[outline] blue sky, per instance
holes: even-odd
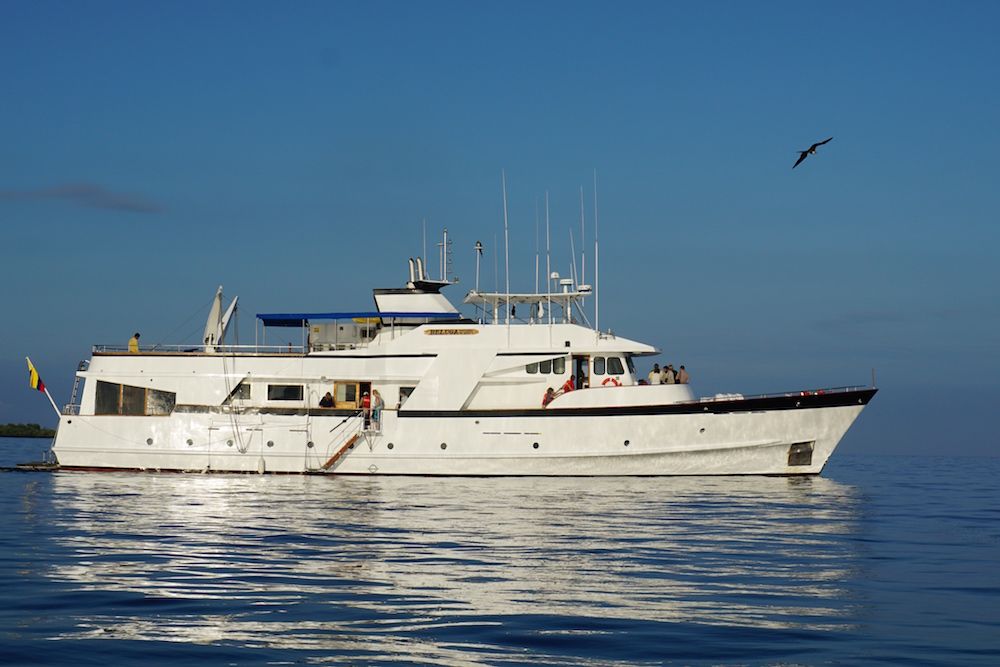
[[[998,439],[990,418],[1000,400],[1000,326],[998,242],[1000,115],[996,2],[748,3],[498,3],[0,2],[0,131],[0,275],[3,287],[0,421],[55,423],[48,401],[28,390],[23,356],[30,355],[59,403],[69,400],[74,368],[95,343],[124,343],[135,329],[150,343],[196,341],[216,285],[241,298],[241,339],[252,340],[255,312],[370,308],[370,288],[402,285],[406,258],[420,252],[422,218],[431,236],[446,225],[455,241],[456,301],[474,284],[474,241],[488,245],[482,281],[491,287],[493,238],[502,237],[500,171],[505,168],[510,190],[512,287],[529,291],[534,285],[535,204],[549,190],[557,268],[566,273],[569,227],[577,234],[579,186],[586,186],[590,221],[593,169],[600,175],[601,326],[662,347],[665,360],[688,365],[698,393],[755,392],[866,383],[875,367],[882,391],[845,441],[846,452],[993,453]],[[796,151],[830,135],[835,139],[792,172]]]

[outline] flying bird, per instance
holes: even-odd
[[[800,155],[799,157],[793,166],[793,169],[801,163],[810,155],[815,155],[817,148],[831,141],[833,137],[831,137],[823,141],[812,144],[809,148],[803,151],[799,151]]]

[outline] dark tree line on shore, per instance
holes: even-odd
[[[6,424],[0,425],[0,437],[43,437],[50,438],[55,436],[55,430],[44,428],[38,424],[32,423],[30,424]]]

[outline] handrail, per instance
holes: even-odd
[[[844,386],[823,388],[784,392],[765,393],[749,395],[739,394],[718,394],[714,396],[695,399],[690,402],[712,402],[730,400],[740,400],[817,395],[845,393],[869,389],[873,389],[874,387],[863,385]]]

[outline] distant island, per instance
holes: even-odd
[[[31,423],[33,424],[6,424],[0,425],[0,437],[27,437],[50,438],[54,437],[55,433],[53,429],[42,428],[39,424]]]

